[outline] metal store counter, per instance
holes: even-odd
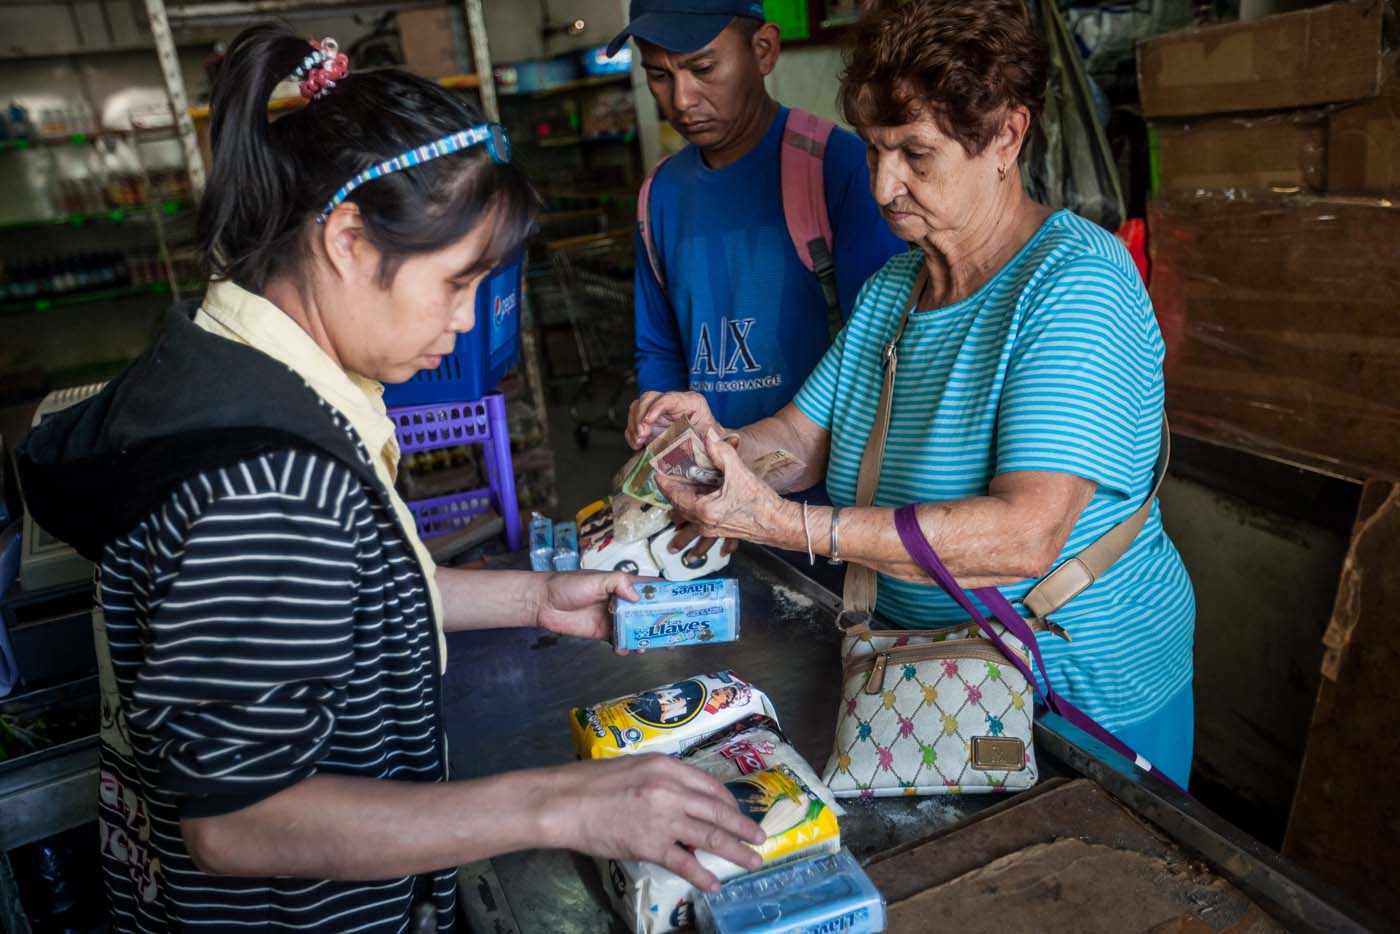
[[[980,912],[988,930],[1167,930],[1184,934],[1220,930],[1243,934],[1282,930],[1356,931],[1388,928],[1196,803],[1145,777],[1066,722],[1047,714],[1036,723],[1041,785],[1015,796],[948,796],[847,801],[842,838],[891,901],[891,932],[928,930],[937,925],[975,934],[978,925],[956,917],[957,911]],[[728,572],[742,581],[743,635],[738,643],[616,657],[607,646],[525,629],[452,634],[443,706],[454,774],[463,778],[569,761],[573,756],[567,721],[569,709],[709,671],[731,668],[769,694],[792,741],[819,773],[830,751],[839,691],[837,599],[767,551],[745,546]],[[464,904],[477,932],[533,934],[622,931],[592,860],[562,851],[526,851],[466,866],[459,875]],[[0,769],[0,851],[94,818],[96,806],[96,737],[86,737]],[[8,701],[12,705],[59,705],[96,697],[92,678]],[[1127,915],[1096,917],[1098,926],[1051,921],[1054,910],[1069,911],[1094,897],[1110,900]],[[1170,926],[1138,924],[1149,909],[1172,913],[1170,885],[1181,887],[1185,913]],[[1036,896],[1052,900],[1036,908]]]
[[[527,630],[501,630],[451,635],[444,707],[453,773],[462,778],[566,762],[573,757],[567,721],[569,709],[705,672],[731,668],[770,695],[790,739],[819,773],[830,752],[839,695],[839,635],[833,624],[840,603],[832,594],[765,550],[744,546],[727,572],[742,581],[742,639],[735,643],[617,657],[606,646]],[[938,845],[918,846],[931,835],[960,834],[974,850],[976,829],[1035,824],[1009,815],[1038,803],[1047,846],[1061,840],[1091,844],[1092,831],[1105,832],[1105,806],[1142,828],[1113,839],[1165,840],[1178,859],[1155,865],[1204,865],[1234,897],[1201,912],[1249,905],[1262,926],[1229,928],[1245,932],[1286,929],[1365,930],[1377,924],[1345,900],[1188,798],[1147,777],[1057,716],[1040,717],[1036,737],[1042,784],[1016,796],[948,796],[844,802],[843,840],[881,886],[901,887],[900,898],[914,893],[899,873],[933,881],[936,870],[925,867]],[[591,859],[560,851],[526,851],[464,867],[460,887],[475,930],[512,934],[625,931],[609,907],[602,881]],[[1002,902],[1007,930],[1037,930],[1036,917],[1014,918],[1018,902]],[[891,930],[921,930],[923,922],[893,926]],[[1222,930],[1211,925],[1171,930]],[[1030,851],[1034,842],[1028,838],[1017,851]],[[1104,799],[1100,805],[1085,797],[1086,791]],[[1135,855],[1154,848],[1135,844]]]

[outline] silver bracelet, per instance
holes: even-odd
[[[810,531],[810,527],[808,517],[808,503],[804,500],[802,505],[803,511],[803,516],[804,532],[809,560],[809,565],[815,565],[815,556]]]
[[[830,543],[830,556],[827,562],[832,565],[839,565],[843,563],[840,558],[839,553],[839,516],[841,511],[840,507],[833,507],[831,522]]]

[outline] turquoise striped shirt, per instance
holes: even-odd
[[[1056,563],[1067,560],[1135,510],[1148,493],[1159,444],[1164,397],[1162,339],[1148,296],[1127,252],[1113,236],[1070,212],[1060,211],[987,283],[962,302],[912,314],[901,342],[891,426],[875,505],[884,507],[985,496],[992,477],[1008,471],[1066,472],[1095,481],[1097,488]],[[1053,618],[1072,634],[1073,643],[1045,636],[1041,642],[1054,687],[1109,729],[1128,726],[1152,716],[1191,681],[1195,607],[1191,583],[1155,509],[1125,557]],[[912,289],[923,255],[917,251],[896,256],[866,284],[847,325],[794,400],[801,411],[832,435],[827,491],[837,506],[853,506],[860,460],[874,423],[881,389],[881,355]],[[880,575],[877,607],[881,617],[902,626],[925,627],[959,621],[963,611],[934,585],[911,584]],[[1029,580],[1000,589],[1013,603],[1022,599],[1034,582]]]

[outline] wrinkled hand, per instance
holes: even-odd
[[[701,394],[690,392],[671,392],[667,393],[647,392],[633,402],[630,407],[625,437],[631,448],[639,450],[660,434],[675,421],[685,417],[694,431],[702,437],[712,429],[721,434],[726,433],[715,420],[707,402]]]
[[[766,537],[776,526],[785,502],[749,469],[733,446],[711,430],[705,437],[706,452],[723,475],[723,483],[719,489],[711,492],[672,477],[657,475],[657,485],[673,505],[676,514],[688,520],[703,537],[769,543]]]
[[[574,572],[541,575],[541,584],[535,615],[535,625],[557,634],[611,642],[613,627],[609,604],[612,596],[633,603],[639,599],[632,576],[621,572]],[[617,654],[629,654],[624,650],[618,649]]]
[[[748,844],[761,845],[766,837],[756,823],[742,815],[733,796],[712,776],[668,756],[654,754],[623,757],[609,761],[576,763],[559,769],[557,791],[545,804],[545,826],[561,847],[609,859],[640,860],[658,864],[705,891],[719,891],[719,880],[701,865],[687,847],[711,853],[751,871],[760,867],[762,859]]]

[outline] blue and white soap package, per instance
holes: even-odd
[[[690,645],[703,645],[737,641],[740,629],[740,600],[738,582],[732,579],[711,579],[686,582],[638,582],[636,587],[641,599],[635,603],[617,599],[614,609],[614,645],[622,649],[667,648]]]
[[[532,513],[529,529],[529,550],[532,571],[543,572],[552,570],[555,548],[553,523],[551,519],[538,513]]]
[[[701,934],[860,934],[879,934],[886,929],[885,901],[853,856],[844,848],[834,854],[809,857],[746,875],[725,884],[719,893],[697,893],[694,904],[696,923]]]
[[[555,525],[554,535],[553,570],[558,571],[578,571],[580,558],[576,522],[562,522]]]

